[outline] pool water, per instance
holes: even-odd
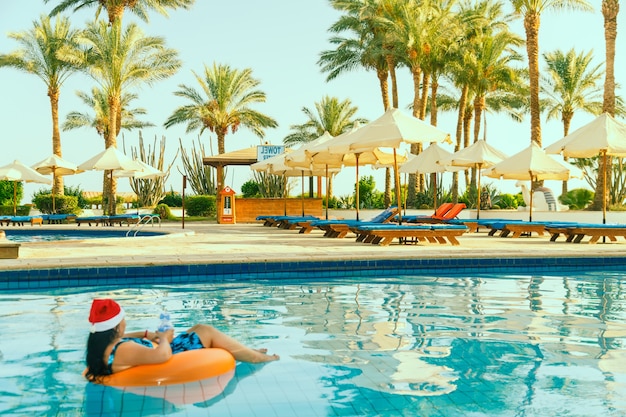
[[[128,228],[120,228],[119,230],[111,229],[105,229],[101,230],[93,229],[54,229],[56,230],[46,229],[31,228],[27,229],[4,229],[7,239],[14,242],[41,242],[67,240],[76,240],[106,238],[122,238],[127,237]],[[137,237],[154,236],[163,235],[163,232],[143,231],[137,232]]]
[[[626,416],[626,292],[619,273],[604,273],[574,276],[403,277],[322,282],[274,281],[138,288],[81,289],[80,293],[64,290],[41,293],[0,293],[0,416],[130,415],[213,416],[542,416]],[[82,379],[84,348],[89,329],[88,310],[93,297],[113,297],[121,303],[127,312],[129,331],[156,328],[160,311],[168,310],[178,331],[198,322],[209,323],[253,347],[266,347],[282,360],[261,365],[238,364],[234,377],[220,381],[204,381],[203,387],[171,387],[157,391],[125,390],[88,384]]]

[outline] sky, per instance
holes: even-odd
[[[173,94],[181,83],[199,88],[191,72],[203,73],[205,65],[226,64],[236,69],[250,68],[267,97],[267,102],[254,105],[255,109],[272,117],[279,123],[278,129],[267,129],[265,138],[261,139],[245,128],[227,136],[225,144],[227,152],[267,143],[280,145],[292,125],[306,122],[302,107],[312,108],[325,96],[349,99],[359,109],[357,116],[373,120],[384,113],[375,72],[355,71],[328,82],[317,64],[320,53],[331,48],[328,29],[340,16],[325,0],[239,0],[219,1],[197,0],[192,9],[171,11],[168,18],[152,12],[149,23],[141,22],[128,12],[124,17],[124,23],[136,22],[147,35],[164,37],[167,46],[178,50],[183,64],[178,73],[166,80],[135,90],[139,97],[132,106],[145,108],[148,113],[142,119],[153,123],[156,127],[143,129],[144,144],[160,143],[162,137],[166,138],[166,163],[174,162],[166,190],[182,191],[182,169],[180,156],[174,160],[180,142],[188,151],[201,140],[208,155],[217,153],[215,135],[207,131],[199,138],[197,132],[186,133],[186,124],[164,129],[163,124],[176,108],[188,103]],[[45,85],[38,77],[3,67],[0,71],[0,166],[17,159],[29,166],[52,154],[50,107]],[[596,9],[592,14],[572,11],[542,13],[539,40],[541,53],[557,50],[593,51],[595,64],[604,63],[604,29],[599,0],[590,0]],[[43,0],[0,0],[0,53],[9,53],[20,46],[6,34],[31,29],[34,21],[51,10],[54,2],[45,5]],[[513,122],[505,115],[487,114],[487,143],[511,156],[530,144],[530,120],[528,116],[520,123]],[[61,133],[63,158],[80,164],[104,149],[104,141],[94,130],[86,128]],[[89,91],[96,83],[81,73],[67,79],[61,90],[59,113],[61,124],[70,111],[88,112],[74,92]],[[626,56],[623,32],[626,27],[626,12],[622,11],[618,23],[616,78],[617,84],[626,85]],[[102,172],[88,172],[64,178],[67,186],[78,186],[85,191],[102,191]],[[407,113],[413,94],[411,76],[405,68],[398,71],[400,109]],[[334,195],[343,196],[354,191],[355,169],[347,166],[334,181]],[[225,183],[239,193],[242,184],[254,177],[249,167],[228,167]],[[557,120],[547,122],[542,118],[542,138],[544,147],[563,137],[562,123]],[[130,148],[138,145],[138,131],[120,133],[117,144],[130,154]],[[95,12],[93,8],[77,13],[67,13],[76,29],[93,19]],[[490,183],[503,192],[519,192],[513,181],[483,178],[481,184]],[[451,133],[455,131],[456,115],[440,113],[438,127]],[[384,170],[360,168],[360,176],[374,175],[378,191],[384,189]],[[592,120],[593,115],[575,114],[570,132]],[[26,184],[23,202],[30,202],[33,193],[43,187],[39,184]],[[128,180],[120,178],[117,191],[131,191]],[[522,22],[518,19],[511,27],[524,37]],[[569,188],[586,187],[585,182],[573,180]],[[547,186],[560,192],[560,184],[547,182]],[[301,190],[297,181],[292,184],[294,194]]]

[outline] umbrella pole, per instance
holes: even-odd
[[[302,215],[304,218],[305,213],[304,194],[304,171],[301,171],[301,201]]]
[[[358,154],[355,154],[356,162],[356,188],[355,192],[356,198],[355,197],[356,215],[356,220],[359,221],[359,207],[360,203],[359,188],[359,158],[360,154],[356,153]]]
[[[16,216],[16,197],[17,181],[13,181],[14,183],[14,188],[13,205],[13,215]]]
[[[533,181],[533,177],[531,172],[530,175],[530,196],[529,201],[530,199],[529,218],[529,222],[532,222],[532,218],[533,202],[533,195],[534,193],[532,187]]]
[[[606,150],[602,150],[603,162],[603,196],[602,194],[603,201],[602,205],[603,211],[603,224],[606,224],[606,212],[607,192],[607,188],[606,184],[607,174],[606,176],[607,168],[607,163]]]
[[[433,188],[433,207],[436,214],[437,206],[437,173],[435,173],[433,177],[434,181]]]
[[[325,165],[326,175],[326,202],[325,215],[325,219],[328,220],[329,204],[329,184],[330,182],[328,170],[328,164]]]
[[[53,178],[52,189],[52,213],[54,214],[56,213],[55,204],[55,193],[56,173],[56,169],[54,166],[52,169]]]
[[[402,203],[400,189],[400,182],[398,166],[397,161],[397,153],[396,148],[393,148],[394,166],[394,176],[396,192],[396,202],[398,209],[398,223],[402,225]]]
[[[478,171],[477,182],[477,219],[480,219],[481,196],[480,179],[482,164],[478,163],[480,164],[477,164]]]
[[[284,209],[284,214],[286,217],[287,213],[287,183],[286,176],[287,175],[283,174],[283,191]]]

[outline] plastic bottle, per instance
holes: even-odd
[[[160,323],[158,329],[159,332],[163,332],[173,328],[173,326],[170,320],[170,314],[164,311],[159,315]]]

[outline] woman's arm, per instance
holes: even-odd
[[[135,366],[149,364],[156,364],[166,362],[172,355],[170,343],[173,338],[173,328],[165,332],[156,332],[155,338],[159,338],[160,342],[156,348],[150,348],[134,342],[127,342],[120,344],[116,352],[112,371],[117,372]],[[140,333],[137,337],[143,337],[143,332],[137,332]],[[129,333],[132,335],[138,333]]]

